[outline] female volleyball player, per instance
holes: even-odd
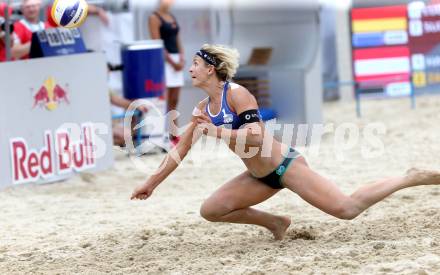
[[[222,186],[203,203],[200,210],[202,217],[213,222],[228,222],[260,225],[271,231],[276,239],[282,239],[291,222],[288,217],[274,215],[250,207],[268,199],[282,189],[286,188],[296,193],[309,203],[329,214],[341,219],[352,219],[374,204],[400,189],[420,185],[440,183],[440,174],[435,172],[416,170],[409,171],[406,176],[385,179],[362,187],[349,196],[343,194],[336,185],[310,169],[305,160],[296,150],[275,140],[265,130],[259,114],[256,100],[244,87],[228,82],[234,75],[238,66],[238,51],[226,47],[214,45],[205,45],[195,55],[190,71],[193,85],[205,91],[208,97],[200,103],[194,111],[190,126],[183,135],[176,148],[169,152],[161,168],[142,185],[136,188],[132,195],[132,199],[147,199],[158,185],[176,168],[198,138],[203,134],[212,136],[226,140],[231,150],[240,156],[248,169]]]

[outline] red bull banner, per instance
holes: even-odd
[[[71,132],[60,130],[54,134],[49,130],[45,131],[44,138],[44,144],[42,148],[31,148],[25,138],[10,138],[10,148],[12,163],[12,184],[35,182],[41,179],[49,179],[58,175],[69,173],[73,171],[78,172],[86,170],[95,167],[96,159],[94,149],[96,145],[92,138],[93,128],[92,124],[82,126],[82,135],[79,142],[72,142]]]
[[[0,75],[0,89],[3,93],[0,105],[0,188],[21,184],[52,182],[71,177],[78,173],[99,171],[110,167],[113,161],[110,105],[107,84],[106,60],[102,54],[90,53],[86,54],[4,63],[0,64],[0,71],[9,73]]]
[[[353,8],[351,12],[352,46],[352,59],[354,79],[359,85],[359,92],[366,94],[375,94],[387,96],[402,96],[409,95],[414,87],[417,93],[433,91],[438,88],[440,77],[440,53],[438,49],[440,44],[440,4],[426,4],[417,0],[406,5],[402,5],[362,8]]]

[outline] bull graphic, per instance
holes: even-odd
[[[34,96],[34,102],[33,107],[34,109],[37,105],[45,108],[51,111],[56,109],[61,102],[68,104],[70,104],[66,90],[56,83],[55,79],[52,77],[48,77],[45,81],[43,85]]]

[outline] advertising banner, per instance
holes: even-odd
[[[414,1],[407,5],[361,8],[353,8],[351,12],[352,46],[352,56],[354,79],[358,85],[358,92],[365,94],[370,94],[386,96],[403,96],[410,95],[413,88],[416,93],[435,91],[440,83],[440,5],[436,4],[428,5],[419,1]]]
[[[0,64],[0,89],[2,98],[0,102],[0,188],[17,184],[49,182],[67,178],[79,172],[100,170],[110,167],[113,161],[110,105],[107,84],[106,62],[102,54],[91,53],[4,63]]]

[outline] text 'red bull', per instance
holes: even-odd
[[[162,82],[155,82],[152,80],[149,79],[145,81],[145,92],[151,94],[156,94],[160,95],[164,92],[165,88],[165,84]]]
[[[93,129],[91,124],[81,126],[81,136],[79,140],[73,141],[71,135],[68,131],[61,130],[56,132],[54,138],[51,131],[45,131],[44,138],[44,146],[39,151],[35,149],[30,149],[26,141],[22,138],[14,138],[10,140],[10,145],[12,160],[12,179],[14,184],[32,182],[37,182],[40,178],[49,179],[58,175],[62,175],[74,171],[81,171],[95,167],[96,159],[94,149],[96,145],[92,134]],[[53,149],[55,144],[55,152]]]

